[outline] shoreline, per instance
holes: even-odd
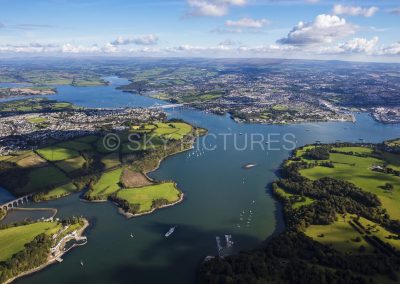
[[[128,212],[124,211],[116,202],[112,202],[117,206],[117,209],[118,213],[124,216],[128,219],[141,216],[148,215],[156,211],[156,210],[165,208],[173,206],[182,202],[183,202],[185,193],[178,188],[175,182],[174,181],[174,185],[176,189],[180,192],[180,196],[178,200],[174,202],[161,206],[157,208],[152,208],[152,209],[148,211],[135,214]],[[143,173],[147,179],[148,179],[153,182],[157,182],[156,180],[148,176],[148,174],[155,171],[160,168],[161,164],[163,161],[171,156],[186,152],[191,150],[194,149],[195,140],[204,135],[198,135],[194,137],[193,137],[190,147],[171,153],[158,160],[158,162],[156,166],[148,171],[144,172]],[[191,126],[195,129],[197,127]],[[204,131],[208,132],[208,129]]]
[[[332,122],[351,122],[355,123],[356,119],[354,115],[354,112],[350,112],[352,117],[350,118],[343,118],[321,119],[314,119],[299,121],[291,121],[279,122],[281,121],[265,122],[262,121],[258,122],[250,122],[239,118],[235,116],[229,111],[222,113],[217,112],[209,111],[200,107],[192,106],[191,104],[190,108],[206,113],[210,113],[214,115],[222,116],[229,115],[230,119],[234,121],[235,123],[240,124],[253,124],[276,125],[285,125],[296,124],[309,123]],[[169,102],[169,100],[167,99],[156,98],[148,95],[136,90],[126,90],[122,88],[121,91],[139,95],[144,97],[156,99],[163,102]],[[385,122],[377,120],[379,122],[383,124],[387,124]],[[126,84],[121,86],[127,86]],[[373,113],[369,112],[371,115]],[[175,103],[178,104],[180,103]]]
[[[152,208],[152,209],[148,211],[135,214],[128,212],[124,211],[117,203],[113,202],[113,203],[117,205],[118,208],[117,209],[118,213],[122,215],[127,219],[132,219],[130,218],[138,217],[151,214],[152,213],[159,209],[161,209],[173,206],[182,202],[184,198],[184,193],[180,191],[180,196],[178,200],[168,204],[160,206],[161,207],[156,208]]]
[[[71,248],[65,251],[62,251],[59,255],[52,257],[50,252],[49,252],[47,261],[41,265],[37,267],[24,272],[5,281],[4,284],[8,284],[18,279],[29,275],[40,271],[49,266],[58,262],[57,259],[60,258],[76,246],[72,246]],[[81,238],[84,232],[89,226],[89,222],[87,219],[83,219],[84,224],[77,232],[77,236]],[[66,242],[62,244],[65,245]]]
[[[58,209],[54,208],[32,208],[22,207],[20,208],[16,207],[9,210],[7,210],[5,215],[1,218],[0,217],[0,222],[4,221],[7,216],[8,215],[10,211],[52,211],[53,213],[51,217],[48,218],[53,218],[57,215],[58,211]],[[40,220],[40,217],[39,219],[36,220]]]

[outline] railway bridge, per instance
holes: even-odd
[[[23,196],[15,199],[6,203],[0,205],[0,207],[1,209],[6,211],[13,208],[23,205],[24,203],[28,203],[30,198],[32,197],[32,194],[28,194],[28,195]]]

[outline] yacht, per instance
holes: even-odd
[[[168,237],[175,231],[176,227],[174,226],[175,227],[171,227],[167,233],[166,232],[165,237]]]

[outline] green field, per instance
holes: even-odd
[[[51,146],[49,147],[48,147],[37,150],[37,153],[44,158],[49,161],[60,161],[77,157],[80,155],[77,151],[70,149],[62,148],[55,146]]]
[[[108,196],[113,193],[120,189],[120,185],[119,184],[123,169],[122,168],[118,168],[118,169],[103,173],[99,180],[93,186],[93,191],[90,191],[90,196],[93,197],[99,197],[102,199],[107,199]]]
[[[331,149],[339,152],[348,153],[365,154],[370,154],[374,151],[373,150],[372,148],[362,147],[338,147],[340,148],[335,147]]]
[[[64,185],[51,190],[48,192],[43,196],[43,200],[51,200],[57,198],[58,198],[69,195],[76,192],[77,188],[76,187],[73,183],[69,183],[69,184]]]
[[[278,187],[278,188],[275,189],[275,193],[279,195],[279,196],[288,200],[290,200],[291,197],[301,197],[300,195],[292,194],[287,192],[283,189]],[[292,207],[295,209],[302,207],[300,206],[308,205],[314,202],[315,201],[311,198],[304,196],[305,201],[297,201],[293,203],[292,202]]]
[[[305,232],[306,235],[323,244],[327,245],[331,245],[337,250],[343,252],[359,252],[360,245],[362,245],[366,248],[366,252],[373,252],[374,248],[362,238],[362,235],[355,230],[348,222],[351,219],[349,218],[342,219],[340,216],[338,220],[332,224],[328,225],[312,225],[307,228]],[[358,236],[361,240],[360,242],[356,242],[355,240]]]
[[[0,256],[0,261],[4,261],[12,257],[16,253],[20,251],[24,248],[24,245],[30,242],[37,236],[43,233],[49,234],[50,235],[56,233],[62,226],[55,222],[39,222],[32,224],[4,229],[0,231],[0,241],[1,245]]]
[[[81,169],[85,163],[85,159],[81,156],[78,156],[78,157],[61,161],[57,162],[56,165],[58,167],[62,170],[68,173]]]
[[[400,241],[393,238],[389,238],[389,236],[397,236],[384,228],[362,217],[360,217],[359,221],[368,232],[360,233],[349,224],[349,221],[355,218],[355,215],[348,215],[344,218],[338,215],[338,220],[329,225],[312,225],[307,228],[305,234],[317,241],[327,245],[332,245],[337,250],[343,252],[359,252],[360,245],[363,245],[366,249],[365,253],[373,253],[375,248],[368,243],[362,236],[368,235],[371,236],[375,235],[385,242],[387,242],[398,250],[400,249]],[[359,238],[359,242],[355,241],[358,236]]]
[[[57,144],[56,147],[66,148],[78,151],[87,151],[92,149],[92,146],[89,144],[78,141],[77,141],[71,140],[73,141],[69,141]]]
[[[102,158],[101,161],[105,166],[106,169],[109,169],[120,165],[120,159],[119,154],[118,152],[114,152],[112,153],[107,155]]]
[[[10,169],[10,181],[5,178],[4,186],[17,195],[31,193],[37,194],[37,200],[43,199],[48,200],[67,195],[77,190],[76,186],[82,187],[89,186],[89,190],[84,196],[89,200],[106,200],[112,194],[121,189],[120,180],[124,165],[128,163],[132,165],[134,169],[141,172],[155,167],[158,159],[168,153],[167,145],[177,146],[178,142],[174,141],[185,137],[193,131],[192,126],[183,122],[159,122],[157,123],[148,123],[131,126],[131,130],[118,132],[121,144],[119,149],[108,151],[103,144],[103,138],[95,135],[90,135],[66,141],[61,143],[55,140],[49,141],[49,146],[33,151],[20,151],[12,156],[5,156],[0,159],[14,164],[15,169]],[[133,151],[128,148],[136,145],[129,139],[132,134],[137,134],[135,138],[139,144],[139,149]],[[14,178],[21,174],[21,181]],[[165,149],[160,148],[165,145]]]
[[[186,135],[187,135],[191,132],[192,128],[189,124],[183,123],[157,123],[157,128],[154,129],[152,133],[167,139],[172,139],[177,140],[181,139]]]
[[[400,171],[400,154],[398,154],[385,152],[383,154],[382,152],[382,157],[389,165],[390,163],[389,167],[395,170]]]
[[[381,165],[385,162],[382,160],[370,157],[361,157],[337,153],[330,153],[330,161],[334,163],[334,168],[330,168],[321,166],[301,170],[300,173],[307,178],[314,180],[324,177],[332,177],[348,181],[367,191],[371,192],[377,195],[380,199],[384,208],[386,208],[390,216],[395,219],[400,219],[400,210],[398,210],[400,199],[400,178],[394,175],[373,171],[370,169],[375,165]],[[381,188],[386,184],[384,183],[391,183],[395,188],[391,191],[387,191]]]
[[[16,190],[17,193],[23,193],[36,192],[44,189],[49,186],[65,184],[69,183],[70,179],[62,172],[58,169],[52,166],[47,166],[49,167],[45,167],[34,169],[29,172],[28,179],[29,177],[29,182],[21,189]]]
[[[64,110],[70,110],[76,108],[72,104],[68,103],[58,102],[53,100],[49,100],[44,98],[35,98],[31,99],[27,99],[5,102],[0,102],[0,112],[34,112],[43,111]],[[36,122],[31,122],[34,123]]]
[[[116,196],[127,201],[131,204],[140,204],[140,212],[146,212],[152,210],[152,204],[153,200],[160,199],[166,199],[171,203],[177,201],[179,198],[180,191],[175,187],[175,183],[170,182],[138,188],[125,189],[119,190]]]

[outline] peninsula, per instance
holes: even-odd
[[[260,248],[223,258],[214,258],[203,263],[199,275],[199,283],[229,283],[229,279],[235,279],[236,283],[242,281],[248,283],[268,282],[299,283],[315,283],[323,281],[361,283],[398,283],[400,267],[400,215],[398,209],[400,201],[400,153],[397,139],[378,144],[362,144],[340,143],[321,145],[307,145],[296,150],[290,159],[284,162],[281,171],[281,178],[272,185],[272,192],[280,202],[282,206],[286,228],[280,233],[264,243]]]
[[[51,218],[47,220],[41,220],[33,222],[25,222],[17,224],[7,225],[2,225],[0,229],[0,242],[8,245],[2,248],[0,254],[0,283],[9,283],[21,277],[38,271],[54,263],[63,261],[62,256],[72,248],[86,244],[87,240],[83,233],[90,223],[85,219],[76,217],[61,220]],[[74,244],[67,246],[72,240]]]

